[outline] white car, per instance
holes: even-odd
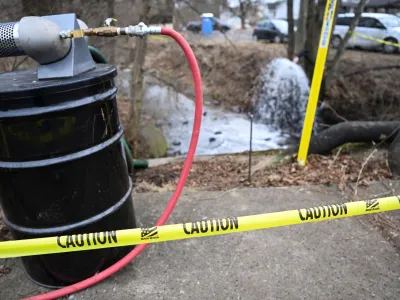
[[[351,37],[347,46],[352,48],[356,47],[373,50],[381,50],[387,53],[392,53],[396,52],[400,49],[397,45],[381,43],[373,39],[377,39],[397,44],[400,42],[400,18],[395,15],[379,13],[362,13],[361,17],[355,29],[355,34]],[[336,24],[334,29],[331,43],[332,47],[337,48],[344,37],[345,36],[354,17],[354,13],[347,13],[345,14],[338,14]]]

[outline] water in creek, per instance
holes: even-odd
[[[309,83],[306,75],[301,67],[295,63],[285,58],[278,58],[269,63],[261,72],[258,79],[258,93],[251,99],[254,117],[252,146],[254,151],[284,148],[288,137],[300,138],[309,92]],[[189,145],[193,123],[194,111],[194,102],[171,87],[158,84],[151,80],[146,85],[143,101],[143,110],[154,120],[165,136],[170,147],[169,154],[186,154]],[[196,153],[202,155],[245,152],[249,150],[250,130],[250,121],[247,115],[227,111],[218,106],[205,104],[199,141]]]
[[[193,123],[194,113],[194,102],[183,94],[177,93],[172,87],[164,87],[157,85],[147,86],[144,96],[143,107],[147,115],[151,116],[153,120],[157,120],[157,125],[162,131],[165,136],[170,147],[169,154],[186,154],[189,145]],[[202,123],[196,155],[204,155],[230,153],[237,153],[249,150],[250,130],[250,119],[245,115],[237,113],[229,112],[221,108],[209,105],[204,105]],[[279,130],[272,129],[271,126],[258,123],[254,123],[252,145],[254,151],[282,148],[285,142],[285,138],[281,134]]]

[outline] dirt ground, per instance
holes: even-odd
[[[249,180],[249,160],[247,155],[225,155],[215,156],[209,159],[195,161],[186,184],[189,189],[213,191],[224,191],[236,188],[249,187],[276,187],[315,184],[337,185],[342,191],[350,183],[356,182],[358,186],[364,186],[373,181],[393,178],[388,165],[385,151],[376,151],[368,158],[371,150],[356,155],[343,152],[327,156],[311,155],[305,168],[301,167],[297,163],[295,155],[286,155],[282,152],[256,154],[252,156],[251,173],[251,180]],[[136,192],[153,192],[169,190],[174,190],[184,162],[176,162],[168,164],[137,171],[135,175],[136,187]]]
[[[198,61],[202,76],[204,90],[207,100],[207,96],[229,108],[239,111],[245,111],[249,109],[249,102],[246,95],[250,90],[254,81],[262,68],[270,61],[275,58],[285,56],[286,51],[284,47],[276,44],[256,43],[239,43],[234,45],[224,42],[225,43],[191,44]],[[145,65],[145,69],[149,72],[153,73],[160,77],[169,81],[186,94],[192,93],[192,77],[185,58],[181,50],[174,42],[167,42],[150,41]]]
[[[400,81],[398,80],[400,73],[399,54],[390,55],[374,52],[347,50],[345,54],[340,66],[340,76],[328,86],[324,99],[343,117],[349,120],[400,120],[400,102],[398,101],[400,97]],[[389,66],[397,68],[391,69],[380,68]],[[361,72],[364,70],[370,70],[366,72]]]

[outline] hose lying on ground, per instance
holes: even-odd
[[[349,122],[343,122],[335,125],[319,133],[319,134],[311,138],[309,154],[327,154],[337,147],[347,143],[364,143],[373,142],[378,143],[384,140],[389,143],[395,138],[400,128],[400,121],[351,121]]]

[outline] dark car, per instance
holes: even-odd
[[[216,31],[226,32],[230,30],[231,29],[230,26],[229,26],[225,24],[219,19],[214,17],[213,20],[213,30]],[[200,33],[202,25],[200,21],[191,21],[187,23],[186,29],[189,31],[196,33]]]
[[[253,35],[258,40],[263,40],[272,42],[279,43],[287,42],[288,36],[288,22],[284,20],[276,19],[266,19],[258,22],[254,28]]]

